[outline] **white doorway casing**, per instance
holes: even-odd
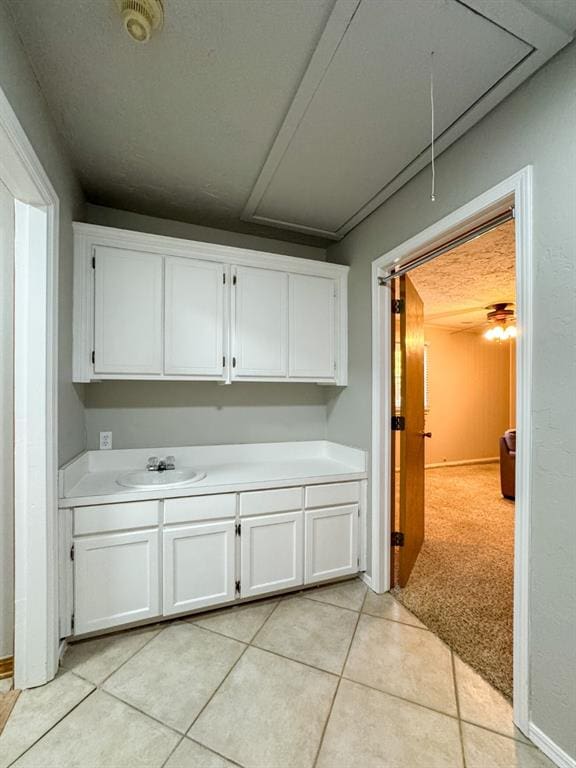
[[[57,552],[57,455],[58,435],[57,412],[58,357],[57,340],[58,336],[57,313],[59,200],[52,185],[5,95],[0,88],[0,178],[15,200],[14,353],[14,575],[15,580],[14,679],[16,687],[25,688],[40,685],[54,677],[58,667]]]
[[[396,268],[483,223],[512,205],[515,209],[517,352],[516,362],[517,444],[515,522],[514,587],[514,667],[513,674],[514,722],[525,734],[529,732],[529,587],[530,503],[531,453],[532,335],[533,260],[532,255],[532,166],[528,166],[374,261],[372,265],[372,476],[371,481],[372,503],[372,567],[371,586],[378,593],[390,590],[390,565],[391,513],[390,502],[391,440],[390,417],[392,413],[390,365],[391,353],[391,310],[389,289],[379,285],[378,278],[388,275]]]

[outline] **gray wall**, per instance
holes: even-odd
[[[0,2],[0,85],[36,151],[60,199],[59,307],[59,458],[62,463],[85,448],[84,417],[80,391],[73,386],[71,381],[72,347],[72,219],[81,214],[83,205],[82,196],[51,120],[48,110],[4,4]],[[0,585],[0,657],[11,655],[13,632],[13,505],[11,501],[0,506],[0,529],[4,534],[0,543],[0,555],[3,575]]]
[[[371,434],[371,328],[370,265],[373,260],[526,165],[534,166],[534,352],[532,461],[533,465],[530,604],[531,616],[531,714],[533,722],[570,755],[576,758],[576,729],[573,722],[576,709],[576,519],[574,501],[576,486],[576,410],[573,403],[576,386],[576,155],[576,43],[572,44],[441,156],[437,163],[437,201],[430,202],[430,172],[420,173],[342,241],[329,249],[328,260],[350,265],[350,387],[331,396],[328,403],[328,438],[369,449]]]
[[[236,383],[226,386],[211,382],[103,382],[85,385],[85,415],[89,449],[98,449],[100,431],[112,430],[114,448],[257,442],[324,439],[326,434],[325,388],[313,384],[253,383]],[[91,223],[278,253],[324,261],[326,252],[322,249],[242,234],[237,234],[175,221],[154,218],[114,209],[87,204],[85,220]]]

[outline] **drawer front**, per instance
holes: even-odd
[[[166,500],[164,507],[164,522],[167,524],[193,522],[197,521],[235,517],[236,509],[236,493],[220,494]]]
[[[305,504],[306,508],[326,507],[335,505],[355,503],[359,501],[360,495],[360,489],[358,481],[352,482],[310,486],[306,488],[305,499]]]
[[[159,526],[159,503],[155,501],[146,501],[144,502],[129,502],[116,504],[80,507],[74,509],[74,536],[98,533]]]
[[[302,487],[289,488],[259,491],[240,493],[240,515],[243,516],[265,514],[279,512],[288,512],[302,509]]]

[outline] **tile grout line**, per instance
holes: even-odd
[[[458,720],[458,726],[460,741],[463,768],[466,768],[466,761],[463,732],[461,714],[459,696],[454,653],[455,652],[451,651],[451,666],[456,705]]]
[[[216,695],[246,653],[252,647],[252,642],[258,633],[264,626],[275,612],[282,601],[278,601],[255,634],[249,643],[245,644],[245,648],[209,698],[188,727],[186,731],[185,736],[199,744],[203,747],[209,749],[206,745],[188,735],[190,731]],[[197,628],[205,631],[210,632],[211,630],[199,627]],[[228,761],[229,758],[223,755],[219,755]]]
[[[98,689],[95,687],[83,697],[69,710],[32,743],[7,765],[7,768],[10,768],[44,738],[58,725],[64,720],[76,709],[92,695]]]
[[[323,745],[326,732],[328,726],[343,677],[343,675],[356,634],[358,626],[367,597],[368,591],[368,587],[364,595],[360,609],[357,613],[357,617],[355,625],[341,669],[337,684],[334,693],[322,731],[312,768],[316,768],[320,754]]]

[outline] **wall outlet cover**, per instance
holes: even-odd
[[[104,431],[99,433],[99,442],[100,450],[108,450],[112,448],[112,431]]]

